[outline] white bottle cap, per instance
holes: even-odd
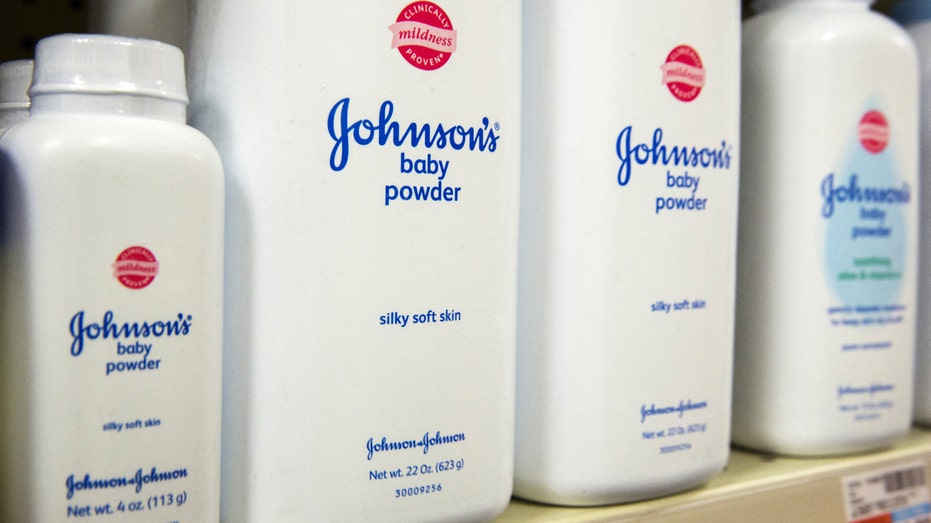
[[[28,94],[32,96],[56,93],[123,94],[145,96],[187,103],[183,57],[181,50],[176,47],[153,40],[105,35],[63,34],[41,39],[36,46],[34,79]]]
[[[32,81],[33,71],[33,60],[14,60],[0,64],[0,109],[7,109],[28,108],[30,99],[27,93]]]
[[[819,3],[834,2],[859,3],[868,5],[872,5],[875,0],[752,0],[751,5],[754,11],[759,12],[782,6],[794,4]]]

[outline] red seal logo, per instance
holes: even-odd
[[[423,70],[435,70],[446,64],[457,45],[457,35],[447,14],[440,6],[428,1],[418,1],[410,4],[403,9],[394,24],[389,27],[393,35],[391,48],[397,48],[404,59],[413,66]]]
[[[660,67],[662,72],[662,82],[674,97],[683,102],[689,102],[697,98],[705,84],[705,71],[700,57],[696,50],[687,45],[680,45],[673,49],[668,55],[664,64]]]
[[[880,111],[874,110],[870,110],[863,115],[858,125],[858,137],[864,149],[873,154],[877,154],[883,151],[886,147],[890,138],[890,132],[888,123],[884,115]]]
[[[143,246],[133,246],[122,251],[112,265],[114,277],[124,286],[131,289],[141,289],[151,284],[158,272],[159,264],[152,252]]]

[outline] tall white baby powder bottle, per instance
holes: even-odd
[[[916,310],[918,186],[918,84],[916,51],[907,33],[890,20],[869,10],[869,0],[774,0],[754,2],[758,14],[743,24],[742,171],[734,399],[734,442],[743,446],[784,454],[825,455],[863,451],[888,445],[906,433],[911,423]]]
[[[595,2],[548,1],[524,2],[523,124],[515,494],[526,499],[565,505],[601,505],[661,496],[701,485],[725,467],[729,448],[738,176],[739,44],[740,2],[718,0]]]
[[[37,44],[30,116],[0,136],[0,296],[0,521],[34,522],[65,521],[201,522],[219,520],[223,246],[223,177],[219,156],[207,137],[185,125],[186,95],[182,51],[154,41],[90,35],[66,34],[44,39]]]
[[[33,68],[33,60],[16,60],[0,63],[0,133],[17,122],[29,117],[29,101],[28,90],[31,83]]]
[[[931,202],[931,0],[905,0],[893,5],[892,15],[903,25],[915,42],[920,60],[920,146],[919,169],[921,180],[921,202]],[[931,265],[931,208],[926,203],[920,207],[920,226],[918,284],[917,332],[915,376],[914,419],[918,423],[931,424]]]
[[[466,521],[491,519],[509,503],[513,474],[513,418],[519,164],[520,3],[515,0],[268,1],[259,9],[249,0],[202,0],[193,5],[190,61],[193,123],[217,142],[227,174],[227,272],[222,515],[223,522],[358,521]]]

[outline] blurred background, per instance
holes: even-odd
[[[135,34],[129,35],[155,38],[177,45],[184,41],[183,37],[186,32],[186,27],[183,21],[187,2],[197,0],[0,0],[0,62],[16,59],[32,58],[35,42],[46,36],[62,33],[106,32],[109,27],[129,28]],[[165,23],[176,20],[180,23]],[[156,23],[162,26],[153,27]],[[256,3],[257,8],[262,4]]]

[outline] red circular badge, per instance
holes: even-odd
[[[131,289],[141,289],[151,284],[158,272],[159,265],[153,253],[145,247],[139,246],[132,246],[122,251],[112,265],[114,277],[124,286]]]
[[[436,70],[447,63],[457,44],[457,35],[446,12],[436,4],[426,1],[418,1],[410,4],[403,9],[397,18],[396,23],[389,27],[393,34],[392,48],[397,48],[406,61],[415,67],[424,70]]]
[[[870,110],[864,114],[859,123],[858,128],[858,137],[864,149],[873,154],[877,154],[883,151],[886,147],[890,138],[890,131],[888,123],[884,115],[880,111],[874,110]]]
[[[689,102],[697,98],[705,84],[705,71],[700,57],[695,49],[687,45],[679,45],[668,54],[665,62],[661,67],[663,75],[663,83],[674,97],[683,102]]]

